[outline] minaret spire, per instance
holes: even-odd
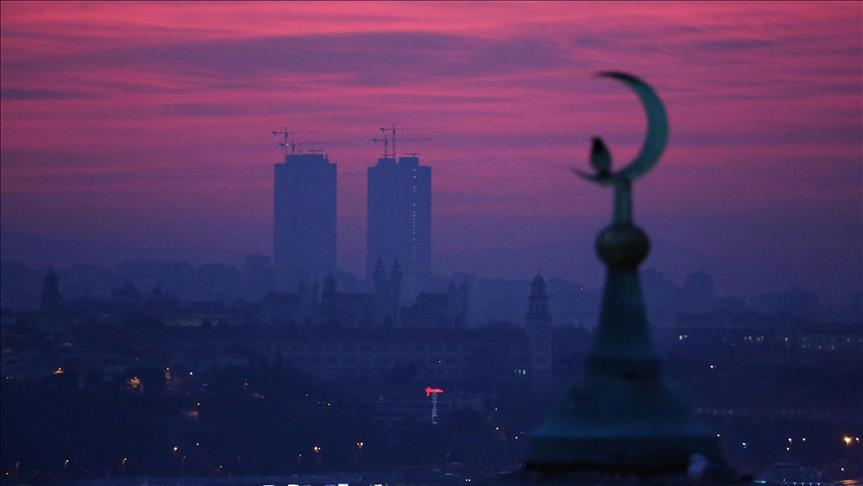
[[[641,154],[629,166],[618,172],[610,172],[610,156],[593,164],[603,170],[594,175],[580,174],[590,181],[615,188],[615,208],[612,223],[602,230],[596,240],[596,250],[607,269],[601,312],[594,344],[587,358],[585,377],[582,382],[572,387],[558,407],[536,431],[531,439],[532,452],[526,464],[529,469],[604,469],[643,472],[659,470],[686,470],[692,456],[699,454],[711,460],[720,460],[718,443],[713,433],[695,414],[676,387],[662,376],[659,358],[653,347],[642,296],[638,267],[648,254],[650,245],[646,233],[632,222],[631,183],[655,164],[664,148],[667,124],[661,102],[649,86],[634,76],[622,73],[601,73],[605,76],[620,80],[635,90],[648,110],[649,132]]]

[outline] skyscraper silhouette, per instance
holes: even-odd
[[[525,328],[530,344],[531,366],[530,372],[531,382],[538,384],[546,384],[550,382],[552,377],[551,346],[551,315],[549,311],[549,300],[546,290],[546,282],[538,273],[531,283],[531,289],[528,301],[528,311],[524,319]]]
[[[337,166],[329,161],[326,155],[317,153],[293,153],[285,155],[284,163],[275,164],[274,197],[274,264],[276,289],[283,291],[296,288],[298,281],[310,282],[316,278],[321,281],[336,264],[336,230]]]
[[[41,309],[51,311],[59,309],[62,305],[63,300],[60,291],[59,279],[52,267],[43,279],[43,289],[41,295]]]
[[[379,158],[376,165],[368,168],[368,202],[367,255],[366,264],[368,281],[373,280],[376,263],[379,259],[387,262],[397,260],[403,272],[408,296],[417,290],[417,285],[431,272],[431,167],[421,165],[418,157],[414,155],[396,158],[386,156]]]

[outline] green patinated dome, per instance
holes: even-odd
[[[650,247],[649,240],[646,233],[638,227],[632,224],[614,224],[606,227],[597,237],[595,245],[601,260],[610,267],[636,268],[648,255]]]

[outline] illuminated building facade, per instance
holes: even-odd
[[[368,168],[367,231],[367,278],[372,282],[377,260],[388,261],[398,260],[404,273],[406,290],[409,298],[413,296],[421,281],[431,273],[431,167],[421,165],[418,156],[405,156],[397,158],[385,157],[379,158],[375,166]]]

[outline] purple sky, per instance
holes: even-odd
[[[702,268],[714,274],[723,293],[736,294],[798,286],[838,299],[863,285],[863,14],[860,3],[490,4],[486,3],[408,4],[262,4],[6,3],[2,3],[2,231],[47,237],[94,240],[142,248],[218,248],[241,254],[271,252],[272,164],[281,158],[269,131],[284,126],[315,131],[296,134],[299,140],[341,142],[324,148],[339,166],[339,251],[342,265],[361,274],[365,240],[365,170],[381,151],[368,140],[389,123],[437,128],[412,134],[435,140],[400,144],[433,167],[433,266],[438,274],[461,269],[491,276],[526,278],[536,270],[598,284],[602,270],[591,249],[593,236],[609,220],[611,194],[571,177],[567,167],[586,164],[590,136],[603,135],[618,165],[629,161],[641,144],[645,122],[636,98],[619,84],[590,76],[596,70],[627,70],[651,82],[665,102],[670,116],[671,143],[659,166],[635,186],[636,218],[654,240],[654,253],[647,263],[678,278]]]

